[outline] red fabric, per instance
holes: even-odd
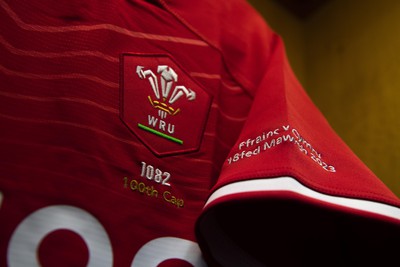
[[[285,57],[283,44],[279,41],[271,59],[271,64],[262,81],[255,97],[249,117],[237,142],[228,156],[233,159],[235,154],[244,152],[253,151],[260,147],[260,153],[237,161],[226,162],[220,178],[215,188],[248,178],[260,178],[282,176],[286,175],[295,177],[302,183],[318,191],[333,195],[373,200],[399,206],[399,200],[352,152],[333,131],[323,116],[311,101],[293,75]],[[268,137],[258,143],[256,139],[264,134]],[[255,144],[249,144],[248,140],[253,140]]]
[[[231,1],[90,1],[16,1],[0,0],[0,117],[0,266],[12,266],[17,263],[47,266],[68,258],[67,265],[85,266],[87,262],[101,263],[105,266],[205,266],[200,247],[209,266],[220,266],[209,251],[204,237],[194,230],[199,217],[206,218],[213,208],[203,211],[207,198],[219,189],[240,181],[288,176],[321,193],[380,202],[395,207],[400,207],[399,201],[357,158],[334,133],[297,82],[286,61],[282,41],[246,2],[237,0]],[[160,136],[138,134],[136,114],[159,116],[147,98],[151,91],[149,80],[141,85],[136,72],[140,57],[128,69],[121,61],[122,55],[140,55],[151,58],[143,63],[159,80],[158,66],[170,64],[178,76],[174,85],[186,86],[188,99],[195,92],[200,105],[177,101],[183,118],[172,121],[169,115],[163,119],[174,124],[185,139],[195,140],[189,149],[173,149],[173,153],[164,153]],[[281,129],[273,139],[278,137],[288,125],[304,138],[336,172],[328,172],[310,158],[310,147],[306,156],[294,142],[281,144],[262,151],[254,144],[246,144],[261,134]],[[229,196],[216,201],[214,207],[254,200],[269,207],[265,200],[275,203],[276,195],[260,193]],[[330,210],[332,206],[310,200],[311,206],[289,202],[282,207],[304,207],[311,214],[316,206]],[[130,75],[129,89],[150,90],[124,96],[123,75]],[[282,194],[286,198],[300,202],[305,199]],[[56,255],[53,250],[75,247]],[[342,209],[340,214],[352,213],[352,209]],[[243,158],[234,161],[236,152]],[[373,215],[373,219],[385,221],[381,217]],[[270,143],[272,137],[258,144]],[[359,218],[369,218],[361,211]],[[126,122],[135,119],[133,124]]]
[[[209,189],[224,159],[214,162],[215,153],[225,156],[227,149],[218,147],[215,135],[219,111],[213,106],[210,119],[204,113],[200,116],[208,119],[201,129],[201,144],[194,152],[166,157],[157,157],[136,137],[120,118],[120,54],[127,53],[170,55],[183,69],[176,69],[179,81],[185,83],[184,75],[194,75],[190,79],[197,80],[208,94],[216,95],[220,89],[220,81],[213,76],[223,74],[220,54],[177,21],[173,15],[156,5],[142,1],[92,1],[82,4],[75,1],[39,1],[35,2],[13,1],[0,1],[1,28],[0,111],[0,189],[2,196],[0,211],[1,228],[0,233],[0,266],[16,264],[11,259],[12,238],[27,218],[48,207],[79,207],[76,217],[80,217],[87,213],[94,217],[103,230],[97,230],[98,236],[105,232],[110,243],[108,248],[104,247],[102,251],[111,251],[112,258],[104,256],[116,266],[130,266],[137,252],[146,244],[158,238],[169,237],[179,238],[178,242],[195,241],[193,226],[202,208]],[[57,262],[45,242],[31,245],[30,249],[37,249],[44,264]],[[50,230],[51,215],[38,220],[44,229]],[[84,264],[85,257],[69,255],[70,260],[78,265]],[[155,180],[158,169],[163,180],[170,174],[169,186]],[[149,167],[149,178],[141,175],[144,162]],[[164,256],[169,249],[153,252],[168,259],[172,256]],[[95,254],[93,248],[86,248],[91,258]],[[32,228],[24,239],[29,241],[29,233],[39,232]],[[183,130],[190,131],[185,125],[177,125]],[[53,235],[62,244],[62,236]],[[180,261],[176,266],[188,266]],[[139,101],[148,104],[148,98]],[[125,105],[135,105],[133,101]]]

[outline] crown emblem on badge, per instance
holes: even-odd
[[[159,79],[156,74],[154,74],[152,70],[148,69],[144,69],[144,66],[137,65],[136,72],[140,79],[148,79],[152,89],[155,97],[154,99],[148,94],[149,103],[156,109],[158,109],[158,113],[161,118],[166,118],[167,114],[174,116],[180,112],[180,108],[174,106],[177,100],[184,97],[188,100],[193,101],[196,97],[196,93],[192,90],[182,85],[174,85],[178,80],[178,76],[174,70],[170,67],[166,65],[158,65],[157,72]],[[161,89],[159,83],[160,81]]]

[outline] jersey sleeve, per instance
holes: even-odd
[[[274,39],[261,41],[269,44],[270,54],[259,62],[268,58],[268,64],[256,62],[245,71],[256,69],[258,65],[267,65],[255,91],[253,103],[247,120],[236,143],[232,148],[226,160],[217,183],[213,188],[196,227],[199,243],[208,261],[219,266],[271,266],[311,266],[318,264],[325,266],[340,266],[345,265],[390,262],[396,257],[395,249],[391,244],[400,240],[400,201],[358,158],[332,129],[322,114],[313,103],[294,75],[286,57],[284,45],[280,37],[276,35]]]

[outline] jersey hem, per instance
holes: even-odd
[[[313,202],[317,202],[323,205],[356,213],[367,213],[369,217],[379,217],[400,224],[400,208],[395,207],[387,204],[373,201],[325,194],[314,190],[302,184],[292,177],[286,176],[274,178],[257,179],[235,182],[221,187],[212,193],[204,206],[205,210],[221,201],[232,196],[243,195],[244,197],[249,196],[252,194],[274,193],[274,195],[281,193],[285,195],[288,193],[294,194],[298,197]],[[267,198],[267,196],[261,196],[261,198]],[[260,198],[259,194],[256,198]]]

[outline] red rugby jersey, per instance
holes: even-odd
[[[90,1],[1,1],[0,138],[0,265],[5,266],[232,266],[290,266],[314,264],[322,256],[325,265],[345,265],[392,259],[394,255],[385,242],[399,239],[400,201],[357,158],[336,135],[297,82],[286,60],[281,40],[252,8],[243,1]]]

